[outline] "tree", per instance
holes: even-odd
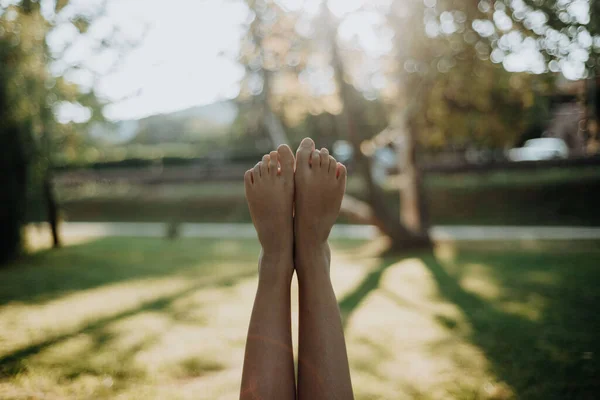
[[[356,10],[334,15],[328,2],[323,0],[318,11],[294,10],[285,13],[278,2],[247,2],[256,16],[268,9],[268,25],[260,18],[255,19],[254,32],[260,32],[258,59],[269,54],[264,45],[282,23],[286,23],[285,37],[284,56],[295,54],[293,67],[282,63],[269,72],[271,82],[285,82],[278,88],[274,83],[260,87],[269,95],[269,107],[289,122],[305,120],[308,114],[322,114],[328,110],[337,115],[338,131],[354,145],[358,170],[366,184],[366,203],[347,197],[342,208],[356,220],[376,224],[396,248],[429,246],[428,221],[419,160],[422,149],[463,149],[468,145],[498,148],[513,145],[527,128],[537,98],[551,92],[555,73],[561,71],[567,78],[575,79],[589,75],[596,64],[593,54],[600,49],[596,19],[589,21],[580,8],[590,4],[586,0],[541,2],[525,0],[496,1],[440,0],[418,0],[365,3]],[[376,146],[396,145],[403,161],[400,220],[387,206],[382,189],[372,177],[371,155]],[[361,37],[342,38],[340,33],[344,24],[353,18],[355,24],[372,24],[372,35],[383,43],[384,51],[372,51],[358,44]],[[365,126],[365,97],[384,107],[389,126],[377,135]],[[288,104],[293,104],[294,118],[286,117]],[[534,56],[527,62],[522,62],[524,50]],[[242,56],[242,64],[254,65]],[[295,24],[295,32],[287,27]]]
[[[0,246],[0,262],[11,258],[18,254],[22,245],[21,228],[32,213],[32,196],[44,200],[47,217],[51,225],[54,245],[60,246],[58,230],[58,208],[52,185],[52,164],[57,154],[77,147],[80,141],[77,134],[78,126],[72,122],[61,123],[58,119],[60,108],[66,105],[85,108],[91,116],[85,122],[102,120],[100,109],[102,104],[91,87],[82,91],[80,87],[64,78],[68,72],[86,69],[80,61],[69,64],[63,60],[64,53],[80,38],[85,35],[93,20],[103,13],[103,5],[92,12],[72,7],[69,1],[57,1],[54,10],[46,10],[44,14],[39,1],[23,0],[9,6],[0,8],[0,107],[0,147],[2,151],[0,174],[1,197],[3,206],[0,215],[1,236],[5,239]],[[58,50],[49,48],[46,40],[56,27],[68,25],[78,31],[74,40]],[[97,40],[97,47],[115,46],[125,50],[128,44],[119,40],[113,31],[109,36]],[[59,71],[52,74],[51,68]]]
[[[287,57],[295,45],[294,25],[293,16],[286,15],[278,5],[261,1],[248,0],[247,4],[250,12],[247,33],[242,42],[240,60],[246,70],[246,76],[242,84],[239,101],[250,101],[250,111],[243,113],[246,117],[250,114],[248,124],[251,131],[262,131],[266,133],[274,146],[289,142],[285,129],[279,117],[273,110],[273,91],[274,81],[283,73],[288,64]]]

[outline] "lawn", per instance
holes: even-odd
[[[533,225],[600,226],[600,213],[596,212],[600,197],[600,166],[576,168],[552,168],[540,170],[471,172],[447,174],[433,173],[425,175],[425,191],[432,223],[438,225]],[[182,220],[190,222],[251,222],[244,196],[243,182],[241,178],[235,182],[173,183],[139,185],[99,180],[76,186],[57,185],[57,190],[63,218],[73,221],[141,221],[163,222],[173,220]],[[348,193],[362,199],[366,197],[365,186],[361,178],[351,171],[348,182]],[[391,210],[399,211],[399,193],[391,184],[386,186],[386,200]],[[30,217],[34,220],[44,217],[38,215]]]
[[[356,399],[593,399],[600,388],[599,312],[600,252],[596,243],[506,243],[490,245],[439,245],[434,253],[418,253],[406,256],[374,256],[372,244],[342,242],[334,244],[332,276],[344,320]],[[237,397],[246,331],[256,283],[257,244],[252,240],[144,239],[105,238],[70,245],[57,251],[38,251],[0,271],[0,399],[233,399]],[[293,303],[294,329],[297,333],[297,301]]]

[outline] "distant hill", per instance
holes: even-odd
[[[155,115],[136,120],[129,120],[112,123],[97,124],[90,129],[89,136],[97,145],[132,144],[151,145],[165,143],[191,143],[208,137],[226,133],[234,122],[238,114],[238,106],[232,101],[224,101],[207,105],[194,107],[172,113]]]

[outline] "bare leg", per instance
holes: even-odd
[[[259,264],[259,282],[250,322],[246,345],[240,399],[295,399],[296,393],[291,332],[290,288],[293,271],[293,213],[294,179],[293,175],[294,159],[292,152],[288,146],[280,146],[277,151],[264,156],[263,160],[245,174],[246,195],[252,217],[262,248]]]
[[[295,182],[295,266],[299,284],[299,330],[298,395],[299,399],[353,399],[353,394],[343,330],[339,309],[329,276],[330,250],[327,241],[331,229],[339,213],[346,182],[346,169],[333,158],[326,149],[315,151],[314,142],[308,138],[303,140],[297,152]]]

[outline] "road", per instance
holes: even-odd
[[[551,227],[533,226],[529,227],[507,226],[434,226],[431,230],[431,234],[434,240],[477,241],[500,240],[587,240],[600,239],[600,227]],[[118,236],[131,237],[161,237],[166,235],[167,227],[166,223],[133,223],[111,222],[66,222],[61,225],[61,232],[65,238]],[[214,238],[256,238],[253,224],[241,223],[183,223],[180,227],[180,236],[185,237]],[[332,232],[332,238],[370,239],[377,236],[377,229],[371,226],[355,225],[336,225]]]

